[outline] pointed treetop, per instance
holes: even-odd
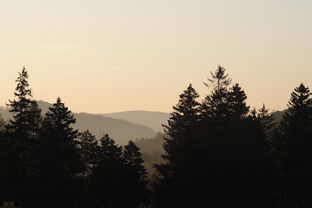
[[[300,123],[300,128],[303,129],[310,127],[312,124],[312,104],[311,93],[308,87],[307,87],[302,84],[300,84],[300,86],[295,88],[293,92],[291,93],[291,97],[289,102],[288,105],[288,109],[284,115],[282,120],[280,124],[279,132],[286,135],[287,134],[293,130],[296,129],[298,130],[297,124]]]
[[[219,65],[217,69],[214,73],[212,71],[211,74],[211,78],[207,78],[209,82],[210,83],[204,83],[205,86],[210,87],[210,85],[215,85],[214,90],[215,88],[218,92],[219,91],[223,88],[229,86],[232,80],[227,76],[229,75],[225,73],[225,68]]]
[[[173,109],[181,113],[186,113],[187,111],[194,110],[192,109],[197,107],[195,106],[199,106],[199,104],[196,100],[199,96],[199,95],[196,91],[192,86],[190,83],[186,90],[184,90],[182,94],[179,95],[180,98],[177,105],[173,107]]]
[[[305,85],[301,83],[298,88],[297,86],[291,94],[291,98],[288,104],[289,107],[292,108],[296,108],[297,106],[301,106],[303,105],[308,106],[312,104],[312,101],[310,97],[312,93],[310,92],[309,88],[305,86]]]
[[[229,93],[229,97],[231,112],[234,116],[242,117],[247,115],[250,107],[246,105],[247,96],[245,93],[245,91],[236,83],[231,89]]]
[[[64,103],[63,104],[61,100],[58,96],[56,103],[54,103],[52,107],[50,107],[48,112],[45,115],[45,117],[43,123],[44,126],[49,129],[53,129],[59,131],[66,132],[67,136],[71,139],[73,139],[77,137],[78,131],[73,129],[72,125],[76,123],[76,120],[74,116],[70,110],[66,107]]]
[[[22,71],[18,73],[19,75],[17,79],[16,80],[17,84],[16,91],[14,94],[15,96],[20,97],[25,97],[27,96],[32,97],[31,89],[29,87],[28,79],[29,77],[28,72],[27,72],[25,67],[23,67]]]

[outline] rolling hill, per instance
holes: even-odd
[[[83,113],[73,113],[77,121],[75,127],[81,131],[88,130],[94,134],[98,139],[105,133],[109,134],[111,138],[112,138],[119,144],[125,144],[130,140],[134,140],[138,138],[150,138],[154,137],[157,133],[151,129],[143,125],[138,124],[128,121],[120,119],[107,117],[107,116],[93,114]],[[3,107],[0,107],[0,112],[2,116],[5,121],[9,120],[12,117],[7,108]],[[38,105],[42,110],[42,114],[45,114],[48,110],[48,108],[52,106],[51,104],[43,101],[38,101]]]
[[[154,131],[163,133],[163,129],[161,124],[167,124],[168,119],[169,119],[170,115],[171,114],[162,112],[144,111],[127,111],[125,112],[120,112],[107,114],[103,114],[104,116],[113,118],[118,119],[120,119],[132,122],[138,124],[146,126],[150,128]]]

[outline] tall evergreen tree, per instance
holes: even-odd
[[[79,144],[80,154],[82,159],[85,166],[85,174],[86,176],[92,173],[92,169],[96,164],[97,160],[97,156],[99,149],[99,145],[97,140],[96,137],[87,130],[79,134]]]
[[[247,96],[240,86],[238,85],[240,84],[236,84],[230,89],[229,93],[228,98],[230,106],[229,107],[231,116],[232,116],[237,119],[239,119],[243,117],[246,117],[249,111],[250,106],[247,106],[246,102]]]
[[[32,99],[32,92],[29,86],[28,80],[29,76],[28,73],[24,67],[20,73],[16,81],[17,82],[17,86],[15,90],[14,95],[17,99],[10,100],[8,106],[10,111],[13,115],[13,120],[12,118],[7,126],[7,128],[9,131],[14,133],[19,140],[18,143],[22,144],[25,142],[26,138],[30,138],[36,134],[40,124],[41,114],[40,116],[41,111],[38,107],[37,103]]]
[[[274,136],[276,123],[274,117],[265,106],[263,103],[262,109],[261,107],[259,110],[259,112],[257,116],[262,125],[262,127],[265,133],[267,141],[268,140],[272,140]]]
[[[143,161],[141,153],[139,149],[134,142],[131,141],[124,147],[123,156],[125,162],[126,176],[125,174],[126,179],[126,183],[124,184],[125,198],[125,202],[124,207],[134,208],[148,203],[148,199],[149,197],[147,189],[147,173],[145,168],[143,165]]]
[[[147,189],[147,173],[145,167],[143,166],[143,162],[142,155],[139,148],[132,141],[128,141],[130,142],[124,147],[123,157],[125,161],[126,176],[125,191],[124,195],[126,199],[125,202],[124,207],[138,207],[148,203],[149,195]]]
[[[4,160],[4,164],[8,164],[2,169],[2,174],[1,178],[3,181],[2,186],[7,192],[1,195],[16,203],[18,205],[28,206],[34,197],[34,178],[37,174],[36,159],[34,155],[37,145],[37,137],[41,121],[41,111],[38,107],[37,103],[33,100],[31,90],[28,81],[29,76],[24,66],[16,81],[17,85],[14,93],[15,99],[8,102],[9,112],[13,114],[13,119],[10,120],[6,126],[6,132],[3,138],[5,144],[5,148],[2,160]]]
[[[82,162],[79,154],[77,141],[78,131],[73,129],[72,125],[76,122],[75,118],[65,105],[62,103],[59,97],[52,107],[50,107],[44,118],[42,130],[40,137],[40,150],[39,154],[40,162],[39,170],[40,168],[39,187],[40,192],[38,200],[41,206],[50,207],[73,207],[78,195],[79,186],[78,175],[82,172],[83,168]]]
[[[190,205],[192,201],[191,186],[191,181],[192,173],[191,175],[194,152],[193,144],[195,143],[195,133],[199,119],[200,106],[196,99],[200,96],[190,84],[186,90],[181,95],[178,104],[172,108],[175,110],[172,113],[167,126],[163,126],[166,134],[164,145],[165,154],[163,155],[164,163],[156,166],[157,169],[160,175],[158,179],[158,184],[155,186],[157,194],[156,199],[156,203],[163,207]]]
[[[265,141],[263,132],[260,124],[254,115],[252,116],[249,111],[250,107],[246,103],[247,96],[237,83],[229,89],[230,80],[223,67],[219,67],[209,80],[211,84],[212,91],[203,101],[199,132],[198,147],[196,151],[199,155],[197,160],[202,164],[198,169],[197,179],[202,182],[202,191],[197,194],[204,198],[205,192],[209,197],[209,205],[216,207],[227,207],[231,206],[244,207],[265,207],[264,202],[269,204],[270,196],[269,192],[266,188],[264,181],[267,179],[271,180],[271,174],[269,170],[267,145]],[[253,204],[253,201],[262,201],[264,203]]]
[[[283,203],[288,207],[311,207],[312,205],[311,195],[312,191],[312,182],[311,178],[312,170],[312,142],[311,138],[312,132],[312,104],[311,93],[308,87],[302,84],[291,93],[291,97],[288,105],[288,109],[284,115],[279,128],[279,134],[280,148],[282,168],[282,173],[285,177],[282,185],[284,195],[283,199],[284,199]]]
[[[89,193],[91,197],[89,201],[91,202],[90,207],[121,207],[124,203],[123,191],[124,175],[124,161],[122,157],[123,152],[121,146],[117,145],[113,139],[111,139],[106,133],[100,140],[100,145],[97,159],[97,163],[92,169],[92,173],[90,179]]]
[[[211,93],[204,98],[202,105],[202,109],[203,113],[202,113],[205,119],[210,118],[216,119],[218,120],[224,118],[228,113],[229,108],[228,104],[228,89],[231,82],[231,80],[226,73],[224,68],[220,66],[218,66],[217,70],[213,73],[211,73],[211,78],[208,78],[209,83],[204,83],[207,87],[211,87],[212,89]]]

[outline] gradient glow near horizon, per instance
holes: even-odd
[[[0,42],[0,105],[7,103],[13,96],[17,74],[25,66],[30,75],[30,82],[35,99],[53,102],[59,95],[72,111],[81,112],[101,113],[132,110],[146,110],[170,112],[178,100],[178,96],[191,82],[202,98],[210,91],[202,84],[210,74],[219,64],[226,68],[234,83],[238,82],[247,93],[249,105],[259,107],[264,103],[272,110],[282,110],[286,107],[291,91],[302,82],[312,88],[312,0],[218,0],[213,1],[205,0],[68,0],[39,0],[11,0],[1,1],[0,14],[1,37]]]

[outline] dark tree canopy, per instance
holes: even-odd
[[[1,143],[3,153],[1,158],[2,162],[5,166],[3,166],[1,173],[2,188],[7,191],[1,194],[6,200],[14,200],[19,205],[29,205],[29,204],[34,196],[34,178],[37,173],[36,163],[37,159],[34,155],[34,153],[37,149],[37,137],[40,126],[41,118],[41,111],[38,107],[37,103],[33,100],[31,90],[28,81],[29,76],[24,66],[16,81],[17,85],[14,93],[15,99],[8,103],[9,110],[13,115],[13,119],[10,120],[5,127],[6,131],[2,137],[2,145]]]
[[[13,119],[11,119],[7,127],[8,130],[13,132],[19,136],[26,137],[30,137],[34,135],[39,127],[41,115],[40,117],[41,110],[38,107],[37,103],[32,99],[32,93],[28,81],[29,76],[28,73],[24,67],[20,73],[16,81],[17,85],[15,89],[14,95],[16,99],[9,101],[8,108],[9,106],[9,110],[13,115]]]
[[[302,84],[291,93],[291,97],[288,106],[289,107],[287,111],[284,115],[279,128],[280,153],[282,166],[283,184],[284,203],[291,207],[310,207],[312,203],[311,197],[312,189],[312,179],[311,181],[312,168],[312,105],[311,93],[309,88]]]
[[[200,96],[190,84],[187,89],[181,94],[178,104],[172,108],[175,110],[172,113],[167,125],[164,126],[165,132],[167,136],[164,137],[165,141],[163,146],[166,152],[163,156],[165,162],[156,166],[157,169],[160,175],[156,189],[158,193],[157,198],[157,202],[161,207],[182,205],[185,199],[187,199],[189,191],[185,191],[183,187],[187,181],[183,178],[188,176],[186,172],[191,171],[190,167],[193,155],[193,150],[192,146],[196,127],[199,120],[200,105],[196,99]]]
[[[62,103],[60,97],[57,100],[45,115],[42,126],[39,145],[40,149],[39,153],[40,163],[39,167],[40,173],[40,182],[38,186],[40,193],[39,202],[41,206],[51,207],[68,206],[72,206],[75,201],[77,194],[79,182],[77,179],[78,174],[82,172],[83,166],[81,158],[78,150],[77,141],[78,131],[74,130],[72,126],[76,121],[72,114],[64,104]]]
[[[211,74],[211,78],[208,78],[209,83],[204,83],[207,87],[212,88],[212,89],[211,93],[206,96],[202,103],[203,117],[207,119],[207,118],[222,119],[228,112],[229,108],[228,103],[228,89],[230,85],[231,81],[231,80],[225,72],[225,70],[223,67],[219,66],[215,72]]]

